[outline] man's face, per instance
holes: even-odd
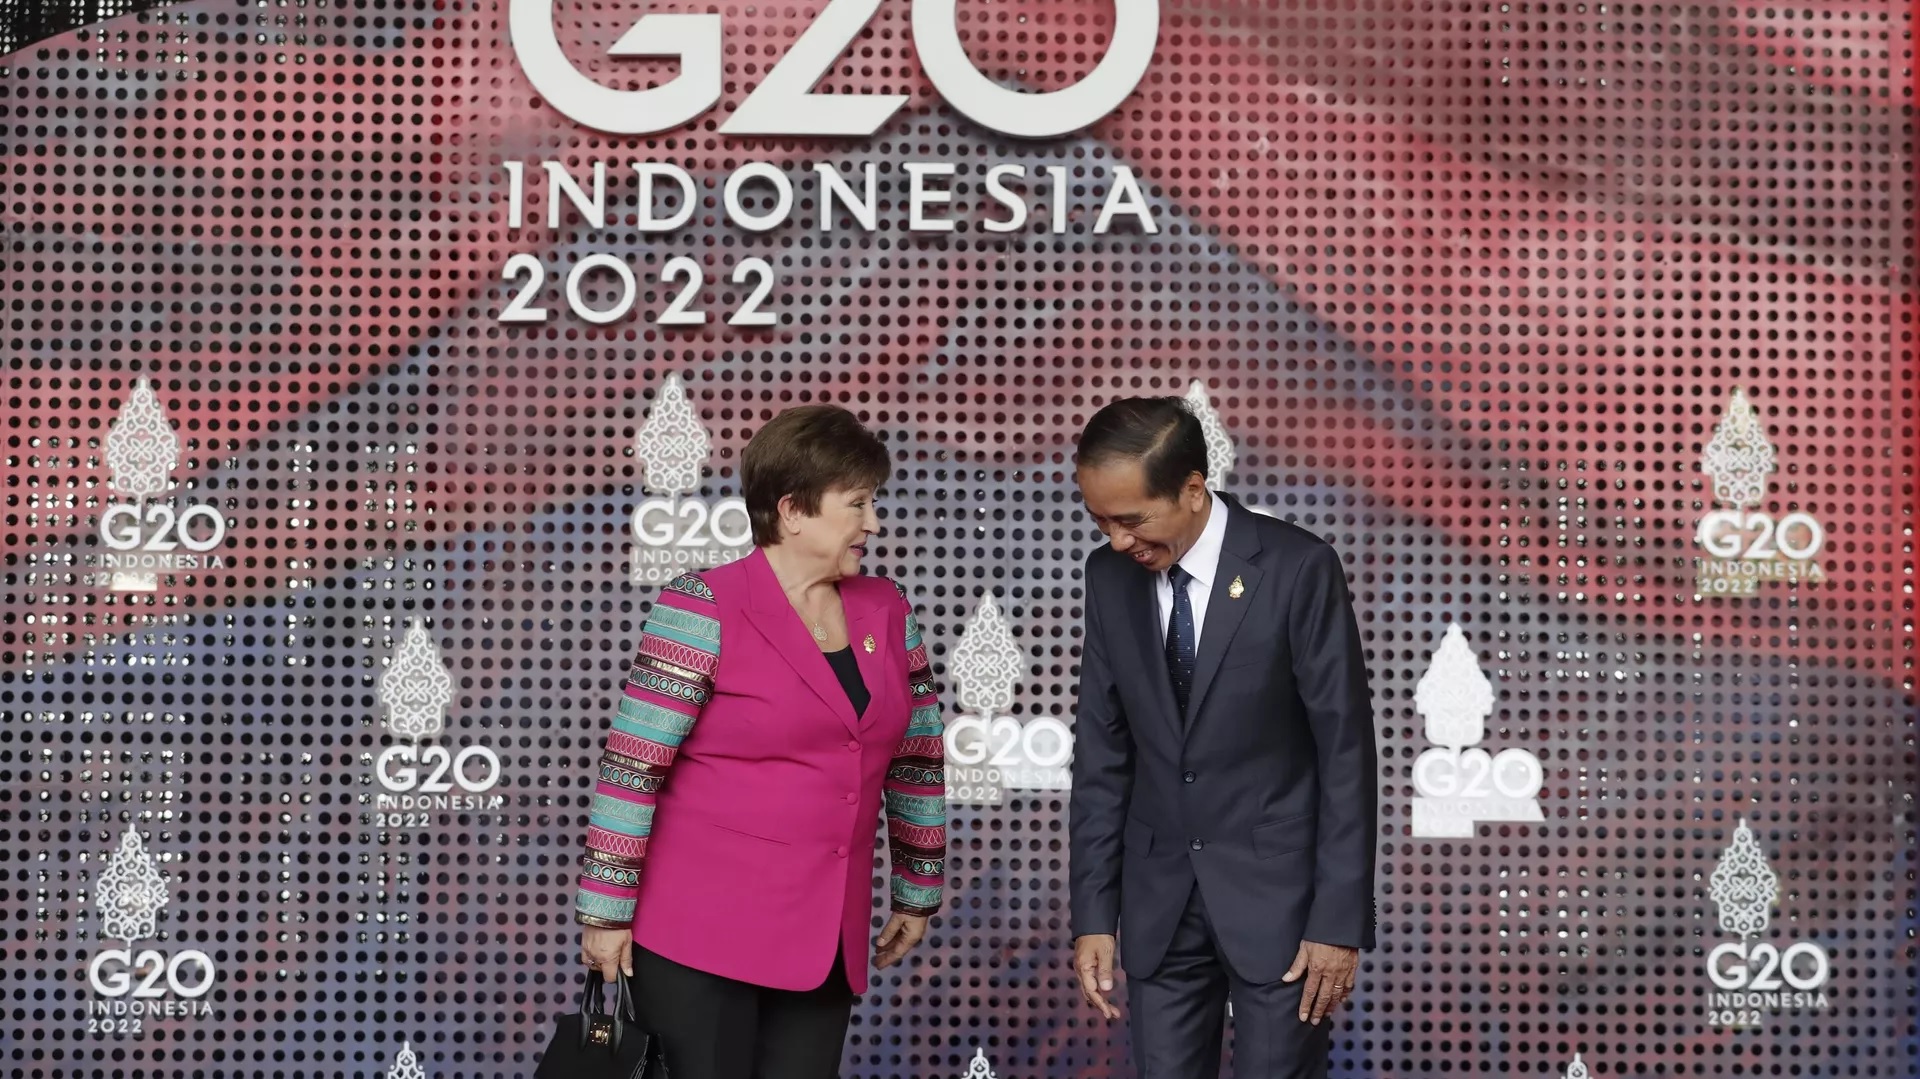
[[[1144,569],[1158,573],[1170,567],[1193,545],[1205,525],[1210,496],[1203,477],[1197,472],[1190,475],[1184,487],[1171,499],[1155,499],[1148,497],[1143,467],[1137,460],[1119,460],[1077,470],[1076,477],[1084,504],[1115,550],[1134,559]]]

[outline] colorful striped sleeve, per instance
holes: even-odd
[[[900,588],[905,611],[905,642],[913,708],[909,728],[893,759],[886,779],[884,796],[892,864],[890,908],[897,913],[925,916],[937,913],[941,907],[946,843],[946,817],[943,719],[927,653],[911,602]]]
[[[576,919],[586,925],[609,928],[631,927],[657,797],[678,750],[710,695],[719,659],[720,625],[714,595],[699,575],[687,573],[665,585],[644,627],[600,761],[576,899]]]

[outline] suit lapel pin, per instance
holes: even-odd
[[[864,639],[863,644],[865,651],[870,654],[874,652],[876,647],[874,637],[869,633]]]
[[[1243,596],[1245,589],[1242,579],[1237,575],[1231,583],[1228,590],[1229,597],[1237,600]]]

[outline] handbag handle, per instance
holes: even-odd
[[[623,976],[616,979],[613,1004],[610,1012],[613,1029],[612,1047],[617,1052],[624,1037],[627,1021],[632,1018],[632,1007],[628,987],[628,979]]]
[[[581,1001],[580,1048],[587,1046],[596,1016],[604,1013],[603,978],[598,969],[588,971]],[[609,1016],[611,1023],[611,1048],[617,1051],[623,1037],[625,1024],[623,1013],[631,1014],[631,1003],[628,996],[625,978],[615,981],[614,1006]]]

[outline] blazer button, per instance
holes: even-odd
[[[1194,838],[1190,842],[1191,849],[1197,851],[1203,849],[1204,845],[1204,841],[1198,838]]]
[[[847,742],[847,748],[851,751],[858,752],[860,747],[858,740]]]
[[[857,794],[853,792],[848,792],[846,795],[846,800],[849,804],[853,804],[857,802]]]
[[[1186,783],[1193,783],[1196,779],[1196,774],[1192,771],[1187,771],[1183,773],[1183,781]]]
[[[838,847],[835,851],[837,857],[845,858],[847,854],[847,851],[845,847]]]

